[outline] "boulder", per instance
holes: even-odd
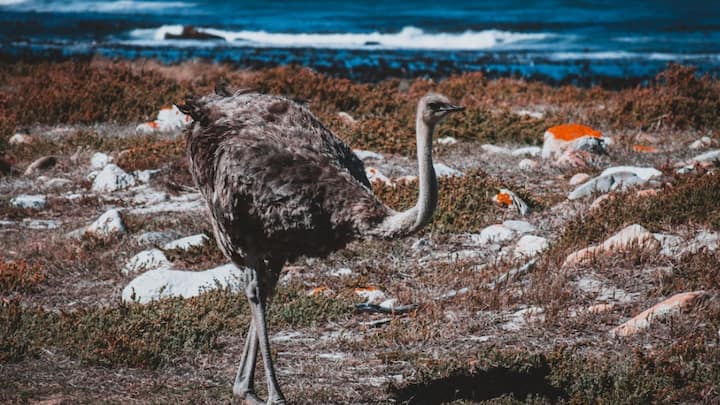
[[[590,179],[591,177],[589,174],[585,173],[578,173],[574,175],[573,175],[569,181],[569,185],[574,186],[584,183]]]
[[[169,32],[165,32],[164,39],[171,40],[179,39],[198,40],[225,40],[225,38],[221,36],[210,33],[200,30],[193,26],[184,26],[179,34]]]
[[[243,271],[231,263],[208,270],[196,272],[192,271],[185,271],[166,268],[160,268],[148,271],[140,275],[130,282],[122,291],[122,301],[127,302],[136,302],[142,304],[146,304],[152,301],[174,297],[191,298],[212,290],[226,288],[239,292],[244,286]]]
[[[515,238],[516,232],[512,229],[502,224],[494,224],[496,225],[491,225],[481,230],[480,234],[471,234],[470,238],[473,244],[480,245],[485,245],[495,243],[500,243],[507,242]]]
[[[606,152],[606,144],[599,131],[587,126],[576,124],[565,124],[552,127],[547,130],[544,135],[544,141],[541,154],[544,159],[559,158],[566,150],[584,151],[601,154]]]
[[[638,224],[634,224],[625,228],[606,240],[601,244],[582,249],[569,255],[565,260],[563,267],[585,263],[595,257],[604,254],[609,256],[621,251],[625,251],[633,247],[647,248],[658,247],[659,243],[647,229]]]
[[[645,181],[633,172],[627,171],[623,172],[617,172],[605,175],[601,175],[588,181],[574,189],[568,196],[568,200],[575,200],[591,196],[597,193],[605,194],[611,191],[622,191],[633,185],[645,183]]]
[[[696,291],[677,294],[663,301],[644,311],[622,324],[611,330],[610,335],[614,337],[624,337],[636,334],[648,328],[655,320],[664,319],[674,314],[679,313],[682,309],[687,308],[693,304],[697,299],[705,295],[705,291]]]

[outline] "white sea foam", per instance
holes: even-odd
[[[230,31],[207,28],[199,30],[224,38],[229,44],[240,46],[289,48],[302,47],[341,49],[357,49],[361,48],[380,49],[428,49],[451,50],[477,50],[501,48],[512,44],[537,42],[555,36],[549,33],[520,33],[496,30],[470,31],[459,33],[428,33],[417,27],[408,26],[395,33],[275,33],[264,31]],[[131,44],[142,45],[154,45],[168,44],[164,39],[166,33],[179,34],[183,31],[180,25],[167,25],[154,29],[138,29],[130,32]]]
[[[84,13],[88,12],[97,13],[137,13],[162,11],[175,8],[190,7],[194,7],[195,3],[190,3],[179,1],[144,1],[126,0],[104,1],[75,1],[69,0],[57,1],[0,0],[0,6],[11,6],[19,11],[51,12],[62,13]]]

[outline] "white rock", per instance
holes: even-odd
[[[90,164],[92,169],[96,170],[100,170],[110,163],[113,159],[108,155],[104,153],[98,152],[91,157]]]
[[[515,231],[501,224],[495,224],[487,227],[482,230],[479,235],[477,234],[471,234],[470,237],[472,243],[479,245],[485,245],[493,243],[500,243],[512,240],[516,235]]]
[[[698,155],[691,159],[691,161],[696,162],[712,162],[718,160],[720,160],[720,149],[716,149],[716,150],[709,151],[702,154]]]
[[[85,234],[94,234],[95,236],[104,237],[119,233],[125,233],[126,229],[119,212],[117,209],[110,209],[100,216],[97,220],[87,227],[84,231]]]
[[[574,200],[584,198],[592,195],[595,193],[605,193],[617,190],[622,191],[633,185],[645,183],[645,181],[632,172],[617,172],[607,175],[601,175],[590,180],[579,186],[568,195],[568,200]]]
[[[457,143],[458,142],[456,138],[448,136],[446,137],[438,138],[437,140],[438,144],[445,145],[453,145]]]
[[[61,178],[54,178],[44,181],[43,186],[48,189],[53,189],[55,190],[64,188],[73,184],[72,180]]]
[[[465,175],[462,172],[452,168],[442,163],[437,163],[433,165],[437,177],[454,176],[461,176]]]
[[[34,141],[34,139],[31,135],[22,133],[16,133],[8,139],[8,143],[11,145],[30,144]]]
[[[330,275],[337,277],[343,277],[352,275],[352,270],[349,268],[340,268],[330,272]]]
[[[188,250],[194,247],[199,247],[204,245],[210,240],[207,236],[203,234],[198,234],[182,238],[166,243],[163,247],[163,249],[168,250],[177,249]]]
[[[529,147],[525,147],[516,149],[511,152],[512,156],[527,156],[536,157],[540,156],[541,152],[542,152],[542,148],[535,146],[531,146]]]
[[[23,195],[25,194],[14,197],[10,200],[10,204],[15,207],[21,208],[32,209],[40,209],[44,208],[47,204],[47,197],[44,195]]]
[[[536,169],[538,166],[538,162],[534,160],[525,158],[518,162],[518,166],[520,170],[526,171],[530,171]]]
[[[713,142],[711,138],[707,136],[704,136],[699,139],[693,142],[689,145],[689,149],[695,150],[697,149],[701,149],[705,147],[711,146]]]
[[[375,152],[356,149],[352,150],[356,156],[361,160],[373,159],[376,160],[384,160],[384,156],[380,154]]]
[[[40,230],[51,230],[59,228],[59,222],[52,220],[41,220],[25,218],[23,220],[23,226],[29,229]]]
[[[578,173],[571,177],[569,181],[569,185],[576,186],[585,182],[590,179],[590,175],[586,173]]]
[[[683,252],[685,247],[683,238],[675,235],[672,235],[656,233],[653,234],[654,238],[660,242],[660,246],[661,248],[660,253],[668,257],[679,257]]]
[[[626,172],[633,173],[641,179],[647,181],[654,177],[662,176],[662,172],[654,168],[650,167],[619,166],[607,168],[603,171],[600,176],[605,176],[620,173]]]
[[[690,245],[690,252],[695,253],[702,249],[706,249],[709,251],[713,251],[717,250],[720,246],[720,233],[703,230],[700,230],[696,235]]]
[[[393,186],[394,184],[388,177],[383,174],[377,169],[373,167],[366,167],[365,172],[366,170],[366,175],[371,183],[375,182],[379,182],[389,186]]]
[[[385,309],[392,310],[394,309],[396,305],[398,300],[394,298],[390,298],[383,301],[379,304],[380,307]]]
[[[111,192],[124,189],[135,185],[135,180],[133,176],[127,173],[115,164],[107,164],[95,178],[93,182],[92,189],[95,192]]]
[[[229,288],[234,291],[239,291],[244,285],[243,272],[233,264],[227,264],[209,270],[197,272],[161,268],[148,271],[142,274],[130,282],[122,291],[122,301],[127,302],[137,302],[144,304],[164,298],[177,297],[190,298],[218,288]]]
[[[175,232],[146,232],[137,236],[136,240],[138,244],[143,245],[150,245],[167,243],[169,241],[173,239],[177,236]]]
[[[385,296],[384,292],[378,289],[373,287],[367,288],[356,288],[355,293],[366,300],[366,303],[379,303],[385,300]]]
[[[512,153],[511,149],[490,144],[485,144],[481,145],[481,147],[486,153],[511,155]]]
[[[530,258],[535,256],[548,247],[550,242],[545,238],[533,235],[525,235],[520,238],[516,246],[514,253],[516,257],[523,257]]]
[[[162,267],[166,267],[170,265],[170,262],[162,251],[158,249],[150,249],[138,253],[128,261],[122,270],[122,274],[126,275],[148,270],[156,269]]]
[[[132,202],[135,204],[153,205],[168,201],[170,198],[169,194],[165,192],[156,190],[150,187],[143,185],[144,186],[135,187],[132,191],[137,192],[132,198]]]
[[[150,169],[148,170],[136,171],[133,173],[138,180],[142,183],[149,183],[151,179],[161,171],[160,169]]]
[[[518,220],[505,220],[502,225],[522,235],[523,234],[533,232],[536,228],[531,224],[526,221]]]
[[[192,122],[192,118],[189,116],[184,114],[174,105],[162,108],[158,113],[157,119],[153,121],[141,124],[136,127],[136,132],[147,134],[155,132],[173,132],[181,130]]]

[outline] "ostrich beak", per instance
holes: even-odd
[[[460,106],[448,104],[440,108],[440,111],[453,112],[458,112],[466,110],[464,106]]]

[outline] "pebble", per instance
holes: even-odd
[[[457,143],[458,142],[457,139],[453,137],[448,136],[446,137],[442,137],[437,139],[437,143],[443,145],[453,145]]]
[[[655,320],[664,319],[672,315],[680,312],[680,310],[690,306],[700,297],[705,295],[705,291],[695,291],[677,294],[663,301],[644,311],[622,324],[611,330],[609,334],[613,337],[624,337],[636,334],[650,327]]]
[[[115,164],[107,164],[96,176],[93,181],[92,190],[95,192],[112,192],[124,189],[135,185],[135,180],[133,176],[127,173]]]
[[[243,271],[238,268],[234,264],[231,263],[203,271],[184,271],[165,268],[160,268],[148,271],[140,275],[130,282],[122,291],[122,300],[127,303],[134,302],[144,304],[161,299],[177,297],[188,298],[194,297],[211,290],[229,288],[233,291],[239,292],[244,285],[243,276]]]
[[[29,209],[36,209],[36,210],[45,208],[47,204],[47,197],[44,195],[26,195],[22,194],[15,197],[10,200],[10,204],[15,207]]]

